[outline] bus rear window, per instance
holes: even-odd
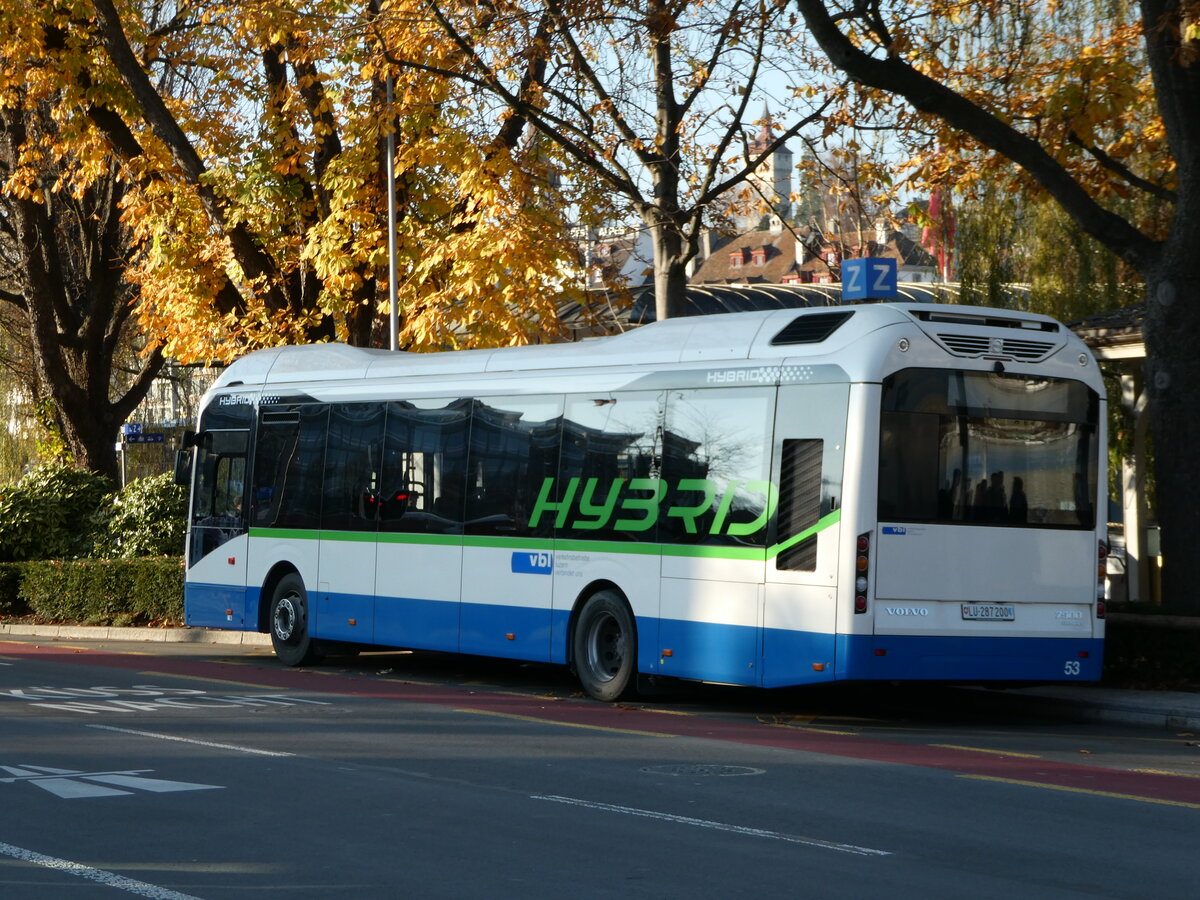
[[[1098,396],[1081,382],[998,373],[913,369],[899,371],[884,381],[882,398],[878,513],[880,521],[944,523],[1090,529],[1095,526],[1098,460]]]

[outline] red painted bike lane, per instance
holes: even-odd
[[[699,715],[679,715],[631,705],[605,704],[583,699],[548,700],[542,697],[496,693],[351,674],[162,657],[0,641],[0,653],[5,656],[218,681],[339,696],[380,699],[540,720],[550,723],[667,736],[698,738],[815,753],[861,760],[938,769],[975,777],[1006,780],[1200,808],[1200,780],[1181,776],[1137,772],[904,742],[752,721],[737,721]]]

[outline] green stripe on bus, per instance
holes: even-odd
[[[640,543],[616,541],[605,541],[566,539],[559,539],[554,542],[554,549],[563,552],[614,552],[629,555],[657,556],[662,554],[663,545],[656,543]]]
[[[276,528],[259,528],[253,527],[249,529],[249,537],[276,539],[301,540],[317,540],[320,536],[320,532],[316,530]]]
[[[251,537],[281,540],[317,540],[439,546],[459,546],[481,548],[598,553],[614,553],[628,555],[765,561],[828,528],[840,521],[840,510],[834,510],[811,527],[788,539],[769,548],[720,545],[690,545],[588,540],[393,532],[383,533],[252,527],[249,533]]]
[[[767,555],[773,558],[786,550],[828,528],[840,521],[841,509],[836,509],[820,519],[816,524],[792,537],[770,548]]]

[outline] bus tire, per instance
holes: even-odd
[[[579,614],[573,634],[572,648],[575,671],[585,692],[595,699],[607,702],[615,701],[633,692],[636,685],[637,638],[634,618],[624,599],[616,591],[606,590],[597,593],[587,600]]]
[[[302,580],[297,573],[288,573],[278,582],[272,595],[269,617],[272,642],[275,654],[283,664],[293,667],[315,663],[321,658],[317,645],[308,632],[307,596]]]

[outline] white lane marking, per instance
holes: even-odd
[[[206,741],[166,734],[95,724],[90,724],[85,726],[91,728],[133,735],[191,744],[217,749],[221,749],[271,757],[294,757],[294,753],[282,751],[273,751],[222,743]]]
[[[891,852],[882,850],[747,827],[642,809],[552,795],[532,795],[531,799],[549,801],[598,810],[612,812],[750,836],[770,839],[865,856],[890,856]]]
[[[22,767],[0,766],[5,772],[14,777],[0,778],[0,783],[27,782],[65,799],[118,796],[132,793],[133,789],[156,793],[219,789],[223,786],[145,778],[143,773],[155,771],[151,769],[92,772],[41,766],[26,765]],[[132,789],[122,790],[100,786],[104,783]]]
[[[127,878],[112,872],[95,868],[71,861],[42,854],[6,843],[0,842],[0,854],[21,861],[31,863],[79,877],[154,900],[199,900],[199,898],[178,892],[159,886]]]

